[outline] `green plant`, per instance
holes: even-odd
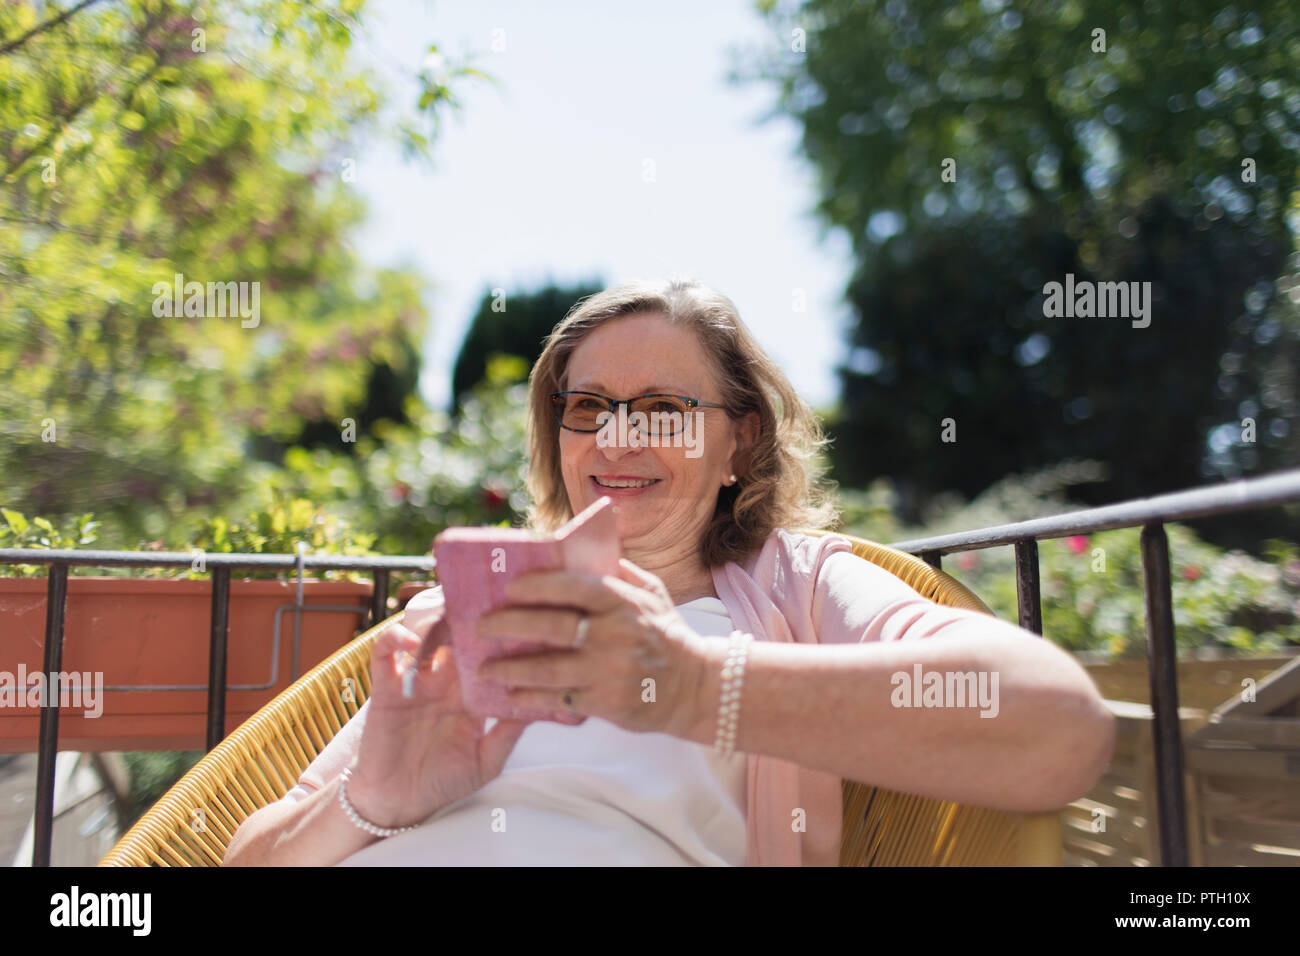
[[[374,534],[354,534],[346,521],[305,499],[273,494],[272,505],[234,522],[220,515],[203,519],[198,534],[142,543],[136,550],[195,552],[196,563],[179,570],[174,567],[105,568],[90,566],[73,566],[69,573],[81,575],[182,579],[203,578],[211,572],[196,559],[203,553],[295,554],[299,542],[306,544],[309,553],[357,556],[373,555]],[[44,517],[29,518],[13,509],[0,508],[0,547],[18,548],[73,549],[96,542],[98,523],[91,514],[62,520],[60,528]],[[238,577],[258,579],[289,579],[292,570],[239,569]],[[5,576],[42,577],[49,571],[46,565],[6,565]],[[370,580],[364,572],[325,571],[312,575],[327,580]]]
[[[299,544],[305,544],[310,553],[358,556],[373,555],[374,534],[354,534],[343,519],[325,513],[319,506],[303,498],[288,499],[278,494],[269,509],[253,513],[238,522],[232,522],[220,515],[207,520],[197,538],[189,544],[189,549],[210,553],[295,554]],[[288,579],[293,573],[286,570],[241,569],[240,577]],[[323,571],[312,574],[327,580],[369,580],[363,572]],[[192,568],[183,577],[198,577],[206,573]]]
[[[1212,648],[1258,654],[1300,643],[1300,563],[1295,546],[1281,541],[1268,541],[1263,560],[1237,550],[1226,551],[1205,542],[1185,525],[1166,524],[1171,560],[1171,586],[1176,639],[1181,652]],[[1099,651],[1116,658],[1145,655],[1144,580],[1138,527],[1040,541],[1038,545],[1044,635],[1071,651]],[[846,492],[844,530],[885,543],[1012,522],[1075,510],[1063,492],[1071,485],[1101,477],[1102,471],[1092,462],[1069,462],[1025,475],[1010,475],[970,502],[949,496],[935,503],[922,526],[908,528],[897,523],[890,486],[881,481],[866,492]],[[1007,546],[947,555],[943,568],[973,590],[1002,618],[1016,620],[1018,607],[1013,547]]]
[[[90,514],[63,519],[58,526],[46,518],[38,516],[28,519],[23,513],[7,508],[0,508],[0,515],[5,520],[0,526],[0,548],[34,548],[58,550],[72,549],[96,542],[98,524]],[[2,565],[3,575],[11,577],[44,577],[47,572],[47,565]]]

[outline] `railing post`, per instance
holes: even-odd
[[[36,796],[34,812],[34,836],[32,866],[49,867],[51,858],[55,775],[58,746],[58,725],[61,682],[57,676],[61,671],[67,591],[68,564],[60,562],[50,564],[47,583],[47,612],[44,654],[45,690],[43,695],[39,731]]]
[[[373,573],[373,588],[371,614],[371,626],[375,626],[387,617],[387,600],[389,585],[389,573],[388,569],[376,568]]]
[[[228,622],[231,570],[226,564],[213,567],[211,618],[207,727],[206,736],[206,750],[211,751],[224,737],[227,672]]]
[[[942,570],[942,557],[940,552],[936,551],[926,551],[918,554],[919,557],[932,567],[938,570]]]
[[[1172,611],[1171,581],[1168,540],[1162,523],[1154,522],[1144,526],[1140,537],[1144,572],[1145,601],[1151,705],[1153,716],[1153,739],[1156,776],[1161,864],[1165,866],[1188,866],[1187,833],[1183,778],[1183,759],[1177,688],[1176,647]]]
[[[1040,571],[1037,541],[1031,538],[1018,541],[1014,545],[1017,580],[1018,618],[1021,627],[1041,636],[1043,632],[1042,627]]]

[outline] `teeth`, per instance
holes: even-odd
[[[595,479],[598,484],[605,487],[618,488],[632,488],[645,487],[653,483],[655,479],[616,479],[604,480],[597,477]]]

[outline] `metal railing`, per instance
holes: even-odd
[[[207,699],[206,749],[211,750],[224,738],[231,570],[236,568],[296,571],[299,584],[297,605],[301,609],[324,610],[321,606],[302,604],[301,578],[307,571],[340,570],[370,571],[374,579],[369,616],[372,625],[386,618],[390,573],[396,571],[431,572],[436,564],[432,556],[369,557],[301,554],[290,555],[227,553],[201,555],[204,568],[211,568],[212,582]],[[0,549],[0,565],[49,565],[44,653],[44,673],[55,674],[61,672],[69,568],[73,566],[108,567],[192,567],[196,561],[194,553],[90,550]],[[49,866],[53,829],[55,759],[58,749],[59,694],[44,694],[39,729],[34,827],[33,866]]]
[[[1300,468],[1267,476],[977,530],[896,542],[891,546],[917,555],[938,569],[945,554],[1009,545],[1015,548],[1019,623],[1024,629],[1043,634],[1037,541],[1128,527],[1141,527],[1148,661],[1153,717],[1161,864],[1186,867],[1188,856],[1181,731],[1178,719],[1178,695],[1169,552],[1165,522],[1265,508],[1300,501]],[[305,570],[370,570],[375,583],[370,614],[372,625],[385,618],[391,571],[432,571],[436,563],[431,556],[367,557],[231,554],[204,554],[213,576],[208,695],[207,749],[211,750],[224,736],[229,594],[232,568],[296,570],[300,579]],[[0,564],[44,564],[49,566],[44,666],[47,674],[61,671],[68,570],[71,566],[179,567],[193,565],[194,554],[155,552],[21,549],[0,549]],[[49,866],[58,728],[58,696],[47,694],[42,707],[39,740],[33,866]]]
[[[1140,526],[1149,678],[1150,685],[1161,865],[1188,866],[1187,826],[1183,784],[1183,752],[1178,710],[1178,691],[1168,538],[1163,526],[1168,522],[1265,508],[1300,501],[1300,468],[1267,476],[993,527],[898,542],[891,546],[916,554],[938,569],[944,554],[1014,545],[1017,581],[1018,611],[1020,627],[1042,635],[1038,540]]]

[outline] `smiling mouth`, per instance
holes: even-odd
[[[591,476],[596,484],[602,487],[618,489],[632,489],[648,487],[653,484],[657,483],[659,479],[608,478],[602,478],[598,476]]]

